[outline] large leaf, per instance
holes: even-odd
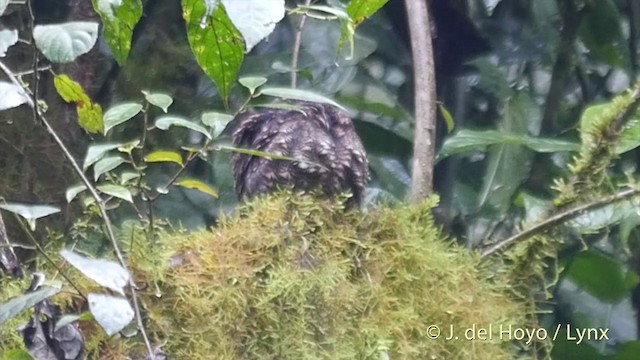
[[[254,46],[271,33],[275,29],[275,25],[284,18],[285,10],[285,4],[284,0],[221,0],[226,12],[238,31],[242,34],[245,44],[245,52],[249,52]]]
[[[77,57],[86,53],[91,50],[96,41],[98,33],[98,23],[92,22],[68,22],[66,23],[50,25],[38,25],[34,27],[33,35],[37,47],[48,60],[57,63],[64,63],[74,61]]]
[[[611,303],[617,303],[629,294],[630,287],[630,283],[627,279],[628,275],[622,264],[597,252],[589,250],[577,254],[566,271],[566,275],[584,290],[601,300]]]
[[[60,212],[60,208],[56,206],[43,204],[30,204],[11,202],[9,203],[0,203],[0,208],[13,213],[17,214],[25,219],[29,224],[31,229],[35,231],[36,220],[43,217]]]
[[[218,4],[212,14],[208,14],[205,4],[202,0],[182,0],[183,16],[186,22],[189,43],[198,63],[203,70],[215,83],[226,105],[231,87],[235,80],[243,60],[244,43],[241,35],[229,18],[222,5]]]
[[[89,308],[95,319],[101,326],[108,336],[112,336],[126,327],[134,318],[134,311],[127,299],[108,295],[98,294],[88,294]]]
[[[0,325],[1,325],[8,320],[18,315],[27,309],[48,298],[60,292],[60,288],[48,287],[42,287],[35,291],[24,294],[12,299],[5,303],[0,305]]]
[[[347,6],[346,11],[356,25],[360,23],[372,15],[384,5],[389,1],[387,0],[351,0]]]
[[[142,14],[142,4],[140,0],[92,0],[94,8],[101,18],[104,25],[104,35],[116,61],[122,66],[125,63],[131,48],[131,39],[133,31]]]
[[[124,289],[129,283],[130,279],[130,275],[122,266],[115,262],[101,259],[90,259],[66,249],[60,252],[61,257],[87,277],[102,286],[124,295]]]
[[[287,99],[291,99],[307,101],[324,103],[328,104],[344,109],[343,107],[334,101],[324,96],[310,91],[290,88],[284,88],[273,87],[269,88],[262,88],[260,91],[261,94],[271,96],[283,98]]]
[[[463,129],[446,139],[438,155],[438,160],[452,155],[474,151],[484,150],[487,146],[496,145],[523,145],[537,152],[545,153],[567,151],[575,152],[580,150],[580,145],[576,143],[567,141],[545,138],[532,137],[527,135],[509,133],[493,130],[486,130],[482,131]]]
[[[142,105],[134,102],[128,102],[111,107],[104,115],[104,133],[107,134],[109,130],[116,126],[121,124],[131,119],[137,115],[142,109]]]
[[[180,117],[174,116],[164,116],[157,119],[155,123],[156,127],[162,130],[168,130],[170,127],[175,126],[187,128],[198,132],[204,135],[211,140],[211,136],[205,128],[200,125]]]
[[[0,111],[16,107],[29,101],[24,89],[12,83],[0,81]]]
[[[54,85],[59,95],[67,102],[71,102],[76,103],[76,108],[78,115],[78,121],[80,126],[87,131],[91,133],[97,133],[102,131],[103,126],[102,107],[98,104],[93,104],[90,99],[81,86],[66,75],[63,74],[54,76]]]
[[[17,43],[18,39],[18,31],[13,29],[4,29],[0,31],[0,58],[4,57],[8,48]]]

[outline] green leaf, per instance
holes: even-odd
[[[223,131],[231,120],[233,120],[233,116],[228,114],[221,113],[215,112],[208,112],[202,114],[201,121],[206,125],[212,129],[211,134],[213,138],[217,138]]]
[[[111,107],[104,115],[104,134],[106,135],[112,128],[125,122],[131,119],[137,115],[141,111],[143,107],[140,103],[128,102]]]
[[[103,157],[110,151],[118,148],[124,145],[124,143],[105,143],[103,144],[94,144],[89,146],[83,163],[83,170],[87,171],[86,170],[92,165]]]
[[[621,16],[614,1],[612,0],[589,1],[586,7],[585,15],[580,26],[579,33],[580,38],[589,51],[590,55],[596,59],[604,62],[613,67],[629,69],[631,64],[627,41],[624,35],[621,24]]]
[[[11,203],[6,202],[4,203],[0,203],[0,208],[13,213],[17,214],[25,219],[29,224],[31,229],[35,231],[35,221],[40,218],[53,214],[60,212],[60,208],[56,206],[49,205],[35,204],[28,204],[11,202]]]
[[[173,162],[181,166],[184,166],[182,157],[179,153],[170,151],[155,151],[145,156],[145,162]]]
[[[388,2],[388,0],[351,0],[345,9],[347,13],[353,21],[355,25],[357,25],[372,15]]]
[[[140,173],[131,171],[125,171],[120,174],[120,184],[123,185],[132,180],[135,179],[139,178],[141,175]]]
[[[80,315],[78,314],[65,314],[59,318],[55,325],[54,332],[76,321],[80,320]]]
[[[188,120],[179,117],[173,116],[164,116],[157,119],[155,123],[156,127],[162,130],[168,130],[171,126],[175,126],[187,128],[201,133],[210,139],[212,138],[208,131],[202,126]]]
[[[621,133],[615,148],[616,154],[621,154],[632,150],[640,146],[640,118],[636,116],[626,123]]]
[[[94,168],[94,181],[97,181],[101,175],[107,172],[111,171],[115,169],[122,164],[125,163],[125,159],[119,156],[112,156],[103,158],[95,163]]]
[[[102,131],[103,127],[102,109],[99,104],[93,104],[89,97],[81,86],[66,75],[63,74],[54,76],[54,85],[58,94],[62,97],[64,101],[76,103],[76,108],[78,116],[78,121],[80,126],[87,131],[91,133],[98,133]]]
[[[14,29],[4,29],[0,31],[0,58],[6,56],[6,52],[8,48],[12,46],[18,42],[18,31]],[[0,10],[2,10],[1,8],[3,0],[0,0]],[[1,11],[0,14],[1,16]]]
[[[24,294],[14,298],[5,303],[0,305],[0,325],[1,325],[8,320],[16,316],[40,302],[60,292],[60,289],[52,287],[42,287],[35,291]]]
[[[275,28],[276,24],[282,20],[285,14],[285,2],[282,0],[251,0],[247,1],[227,0],[222,0],[226,13],[237,29],[242,35],[246,47],[245,52],[249,52],[254,46],[269,35]]]
[[[85,276],[100,285],[123,295],[125,287],[129,284],[131,278],[129,272],[118,263],[110,260],[88,258],[72,251],[64,249],[60,251],[60,256]]]
[[[173,101],[173,99],[168,95],[160,93],[151,93],[144,91],[141,92],[145,95],[145,98],[149,103],[162,109],[166,114]]]
[[[455,123],[453,118],[450,112],[440,103],[438,103],[438,108],[445,122],[447,129],[447,133],[451,133],[455,127]]]
[[[575,256],[566,271],[566,275],[584,290],[601,300],[610,303],[617,303],[628,295],[630,289],[626,281],[626,270],[624,270],[622,264],[595,251],[589,250],[581,252]]]
[[[2,352],[0,352],[0,357],[4,360],[33,360],[33,359],[26,350],[22,349],[13,349]]]
[[[244,46],[242,35],[235,27],[227,15],[223,6],[219,3],[210,17],[202,0],[182,0],[183,16],[186,22],[189,43],[198,63],[203,70],[214,82],[218,88],[224,102],[227,106],[230,91],[242,63]]]
[[[109,0],[92,0],[93,6],[96,11],[100,16],[104,25],[104,35],[107,43],[112,51],[114,57],[120,66],[124,65],[126,61],[131,48],[131,39],[133,31],[135,27],[142,15],[142,4],[140,0],[123,0],[119,1]]]
[[[179,186],[191,189],[195,189],[202,192],[210,195],[213,197],[217,198],[218,194],[215,190],[208,185],[198,180],[192,179],[185,179],[177,182],[176,185]]]
[[[265,84],[267,81],[267,79],[263,77],[244,77],[239,79],[239,83],[250,91],[251,94],[254,94],[256,89],[261,86]]]
[[[101,192],[114,197],[122,199],[131,203],[133,203],[132,195],[129,189],[125,187],[117,185],[111,184],[103,184],[95,187]]]
[[[33,36],[35,40],[36,46],[49,61],[56,63],[65,63],[73,61],[79,56],[84,54],[91,50],[96,41],[98,33],[98,23],[94,22],[67,22],[67,23],[48,25],[36,25],[33,31]]]
[[[438,155],[438,160],[452,155],[474,151],[483,150],[488,146],[502,144],[524,145],[537,152],[545,153],[565,151],[575,152],[580,150],[580,145],[576,143],[567,141],[544,138],[530,137],[532,136],[507,133],[494,130],[489,130],[481,131],[462,129],[452,136],[446,139]]]
[[[304,90],[288,88],[283,88],[273,87],[271,88],[264,88],[260,90],[260,94],[288,99],[292,99],[306,101],[316,102],[329,104],[335,106],[339,108],[344,109],[343,107],[334,101],[322,95],[312,92]]]
[[[66,189],[65,196],[68,203],[69,203],[79,194],[87,189],[86,185],[82,184],[77,184],[75,185],[70,187]]]
[[[89,304],[89,309],[93,315],[94,319],[99,323],[108,336],[111,336],[117,333],[126,327],[134,318],[134,311],[126,298],[117,297],[109,295],[89,293],[87,297]]]

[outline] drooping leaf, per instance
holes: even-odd
[[[120,174],[120,184],[123,185],[134,179],[138,179],[141,175],[140,173],[131,171],[125,171]]]
[[[261,86],[265,84],[267,81],[267,79],[263,77],[243,77],[238,80],[241,85],[248,89],[251,94],[254,94],[256,89]]]
[[[222,6],[219,2],[212,14],[207,14],[207,9],[202,0],[182,0],[183,16],[186,22],[189,43],[198,63],[203,70],[214,82],[218,88],[223,100],[226,104],[231,87],[235,80],[244,56],[244,45],[242,35],[235,27]]]
[[[145,156],[145,162],[173,162],[183,167],[183,162],[182,157],[179,153],[171,151],[155,151]]]
[[[29,101],[24,89],[12,83],[0,81],[0,111],[16,107]]]
[[[372,15],[388,2],[388,0],[351,0],[347,6],[346,11],[353,21],[355,25],[357,25]]]
[[[112,128],[125,122],[131,119],[137,115],[143,108],[141,104],[132,102],[128,102],[114,106],[108,109],[104,114],[104,133],[107,134]]]
[[[211,134],[213,138],[217,138],[223,131],[229,122],[233,120],[233,116],[228,114],[221,113],[215,112],[206,112],[208,113],[203,113],[201,119],[203,123],[212,129]]]
[[[123,144],[117,148],[119,152],[127,154],[129,154],[140,144],[140,140],[139,139],[135,139],[133,140]]]
[[[0,31],[0,58],[4,57],[8,48],[14,45],[18,40],[18,31],[13,29],[4,29]],[[0,11],[2,5],[0,0]],[[0,14],[1,16],[1,11]]]
[[[284,0],[222,0],[223,5],[229,18],[244,38],[245,46],[245,53],[247,53],[258,43],[269,35],[275,28],[276,24],[282,20],[285,14],[285,4]]]
[[[24,294],[14,298],[3,304],[0,304],[0,325],[38,303],[60,292],[60,288],[50,287],[42,287],[35,291]]]
[[[121,143],[105,143],[103,144],[93,144],[88,147],[83,164],[83,170],[87,171],[86,170],[92,165],[103,157],[110,151],[118,148],[124,145]]]
[[[0,202],[0,208],[13,213],[17,214],[25,219],[28,223],[31,229],[35,231],[36,220],[43,217],[60,212],[60,208],[56,206],[43,204],[29,204],[12,202],[8,202],[4,203]]]
[[[87,131],[91,133],[97,133],[102,131],[103,125],[102,110],[99,104],[93,104],[90,99],[81,86],[66,75],[63,74],[54,76],[54,85],[58,94],[62,97],[64,101],[76,103],[76,108],[78,115],[78,121],[80,126]]]
[[[133,203],[132,195],[129,189],[125,187],[113,184],[103,184],[96,186],[98,190],[108,195],[118,198],[122,199],[131,203]]]
[[[177,186],[186,187],[184,188],[194,189],[212,196],[217,198],[218,194],[213,188],[206,184],[198,180],[192,179],[184,179],[177,182],[176,183]]]
[[[82,316],[79,314],[66,314],[62,316],[61,316],[56,323],[54,330],[55,331],[75,322],[82,319]]]
[[[175,126],[187,128],[200,133],[211,139],[211,135],[209,133],[205,128],[200,125],[190,121],[186,119],[175,116],[164,116],[159,118],[155,122],[155,126],[162,130],[168,130],[171,126]]]
[[[85,276],[102,286],[124,295],[124,288],[129,284],[130,278],[130,274],[119,264],[112,261],[101,259],[91,259],[78,254],[72,251],[64,249],[60,252],[60,256],[68,262]]]
[[[68,203],[69,203],[79,194],[87,189],[86,185],[82,184],[77,184],[75,185],[70,187],[66,189],[65,196]]]
[[[438,108],[445,122],[447,129],[447,133],[451,133],[453,130],[455,126],[455,122],[450,112],[446,108],[443,104],[439,103]]]
[[[344,109],[343,107],[334,101],[322,95],[310,91],[288,88],[284,88],[273,87],[269,88],[262,88],[260,91],[261,94],[271,96],[283,98],[287,99],[291,99],[307,101],[324,103],[328,104]]]
[[[94,168],[94,181],[97,181],[101,175],[107,172],[111,171],[115,169],[126,161],[120,156],[111,156],[109,157],[105,157],[95,163]]]
[[[95,319],[100,325],[108,336],[112,336],[126,327],[134,318],[134,311],[126,298],[118,297],[108,295],[88,293],[89,309]]]
[[[125,63],[131,48],[131,39],[133,31],[135,27],[142,15],[142,4],[140,0],[92,0],[94,8],[101,18],[104,25],[104,36],[117,62],[121,67]]]
[[[97,40],[98,30],[98,23],[92,22],[67,22],[67,23],[48,25],[36,25],[33,32],[33,36],[37,47],[48,60],[57,63],[65,63],[73,61],[79,56],[84,54],[91,50]]]
[[[145,96],[145,98],[149,103],[162,109],[166,114],[173,101],[173,99],[168,95],[160,93],[151,93],[144,91],[142,91]]]

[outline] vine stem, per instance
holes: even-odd
[[[67,147],[46,118],[37,107],[33,98],[27,94],[23,86],[8,67],[4,63],[0,61],[0,67],[14,85],[19,86],[22,90],[28,106],[36,111],[40,120],[54,140],[72,167],[94,199],[104,222],[107,236],[112,244],[115,253],[119,263],[129,274],[130,272],[123,256],[113,230],[113,226],[107,213],[105,202],[100,195],[97,190],[85,175],[83,171]],[[145,343],[149,355],[149,359],[154,359],[154,352],[144,326],[137,296],[135,281],[130,277],[129,284],[132,297],[137,325]]]
[[[302,38],[302,32],[307,17],[305,13],[303,13],[296,29],[293,48],[292,50],[291,71],[291,88],[297,88],[297,70]],[[304,6],[310,6],[312,0],[305,0]]]
[[[483,258],[494,254],[500,250],[512,244],[543,232],[557,225],[567,221],[587,212],[620,201],[633,197],[640,194],[640,189],[631,188],[619,192],[615,194],[606,196],[576,207],[567,210],[554,215],[535,225],[512,236],[486,248],[481,254]]]

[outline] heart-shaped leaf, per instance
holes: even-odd
[[[98,23],[94,22],[67,22],[67,23],[47,25],[36,25],[33,31],[33,36],[35,40],[36,46],[48,60],[57,63],[65,63],[73,61],[79,56],[88,52],[94,45],[96,41],[98,33]]]
[[[149,103],[162,109],[167,114],[168,109],[173,102],[173,99],[168,95],[160,93],[151,93],[143,91],[145,98]]]

